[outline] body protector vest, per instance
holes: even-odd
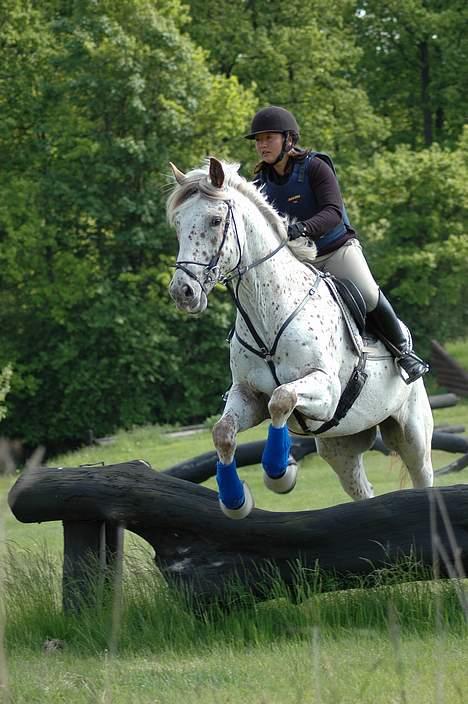
[[[301,161],[295,160],[292,171],[287,182],[283,184],[278,184],[269,179],[267,168],[259,173],[256,182],[259,186],[263,184],[263,191],[269,201],[278,211],[282,215],[286,215],[290,218],[300,221],[308,220],[320,211],[315,195],[310,186],[308,175],[309,164],[313,158],[319,158],[329,165],[335,175],[335,169],[331,158],[326,154],[318,152],[310,152]],[[318,257],[323,251],[328,249],[345,234],[350,223],[344,205],[342,205],[342,222],[315,241]]]

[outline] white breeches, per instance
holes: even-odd
[[[337,250],[331,253],[320,256],[313,261],[313,265],[321,271],[329,272],[338,278],[346,278],[350,280],[359,288],[365,301],[368,312],[374,310],[377,305],[379,294],[379,288],[370,270],[363,253],[361,245],[357,239],[352,238]]]

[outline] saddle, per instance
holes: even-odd
[[[366,322],[366,305],[361,292],[355,284],[348,279],[342,279],[331,276],[338,293],[350,312],[358,328],[359,333],[362,335],[364,331]]]

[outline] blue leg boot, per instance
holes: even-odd
[[[276,493],[283,494],[288,493],[294,489],[297,478],[297,465],[290,453],[290,447],[291,445],[287,425],[277,429],[270,424],[268,437],[262,457],[262,463],[264,470],[264,482],[268,489]]]
[[[219,492],[219,500],[220,506],[224,514],[228,517],[235,520],[243,519],[249,515],[254,506],[253,497],[247,484],[239,479],[235,459],[231,464],[226,465],[219,461],[217,463],[217,471],[216,476]]]

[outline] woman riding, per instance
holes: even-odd
[[[253,119],[250,132],[245,138],[256,141],[256,149],[262,161],[256,167],[255,183],[280,213],[289,217],[292,221],[288,228],[288,236],[291,241],[302,237],[313,241],[317,247],[317,257],[313,263],[317,269],[328,272],[337,277],[351,280],[360,290],[366,304],[367,318],[375,332],[391,352],[404,372],[403,378],[408,385],[429,371],[429,366],[412,351],[411,344],[403,330],[395,312],[375,281],[371,273],[356,234],[349,222],[331,160],[327,155],[302,149],[297,146],[300,130],[295,118],[289,111],[281,107],[271,106],[258,111]]]

